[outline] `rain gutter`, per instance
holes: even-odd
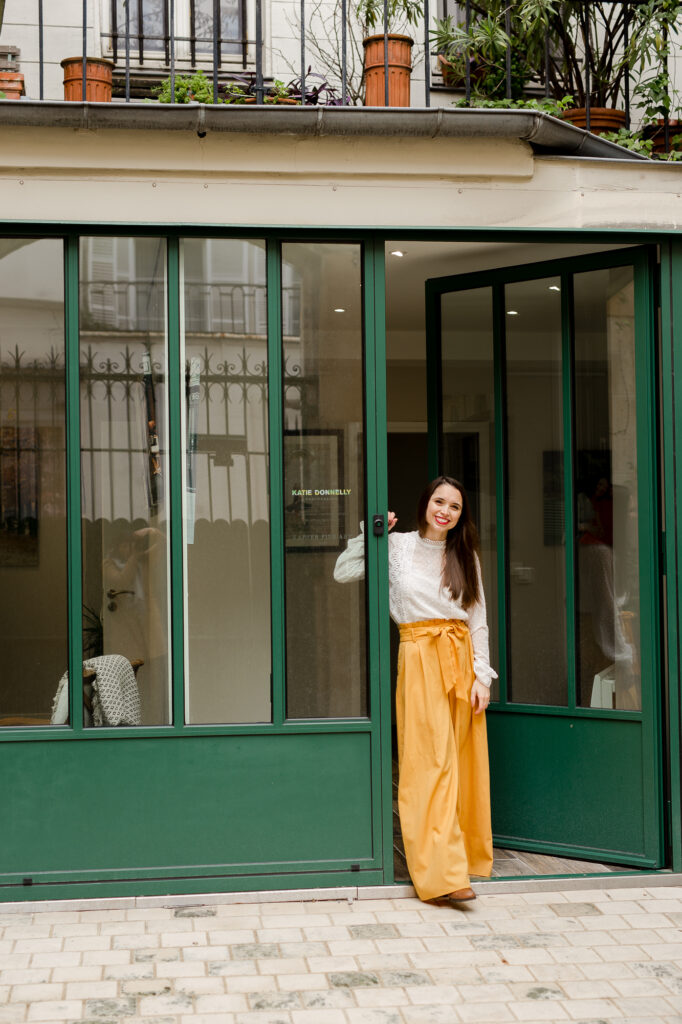
[[[642,156],[542,112],[530,110],[416,108],[310,107],[238,105],[207,106],[202,104],[168,105],[141,102],[119,103],[81,103],[56,101],[0,100],[0,126],[67,128],[93,131],[108,130],[188,131],[203,137],[210,132],[311,136],[431,138],[492,138],[529,142],[535,152],[544,154],[624,160],[647,160]]]

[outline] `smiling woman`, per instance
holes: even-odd
[[[420,497],[417,510],[418,532],[389,534],[389,580],[390,614],[401,630],[396,705],[399,766],[399,811],[407,862],[418,896],[424,900],[443,898],[457,902],[476,898],[470,886],[470,874],[488,877],[492,869],[492,845],[486,727],[483,712],[488,705],[493,672],[489,665],[487,624],[478,553],[478,537],[464,486],[454,478],[441,476],[432,481]],[[364,537],[354,538],[336,562],[335,578],[339,583],[361,578],[364,573]],[[388,512],[389,531],[395,527],[398,517]]]

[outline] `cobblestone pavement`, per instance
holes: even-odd
[[[0,1024],[83,1021],[152,1024],[445,1024],[465,1022],[571,1021],[583,1024],[654,1024],[682,1022],[682,887],[612,888],[595,890],[490,894],[458,909],[420,904],[415,898],[198,905],[182,907],[4,913],[0,905]]]

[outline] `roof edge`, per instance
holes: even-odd
[[[312,106],[307,107],[239,105],[208,106],[203,104],[169,105],[142,102],[106,103],[18,100],[0,100],[0,126],[51,127],[87,130],[195,131],[201,138],[209,132],[222,132],[311,136],[370,136],[424,138],[482,138],[514,139],[527,142],[539,153],[618,160],[648,160],[640,155],[540,111],[522,109],[432,108],[383,108]]]

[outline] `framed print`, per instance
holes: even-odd
[[[350,491],[342,487],[343,439],[342,430],[310,431],[284,431],[284,465],[285,503],[284,507],[285,545],[287,550],[340,550],[345,544],[345,508]]]

